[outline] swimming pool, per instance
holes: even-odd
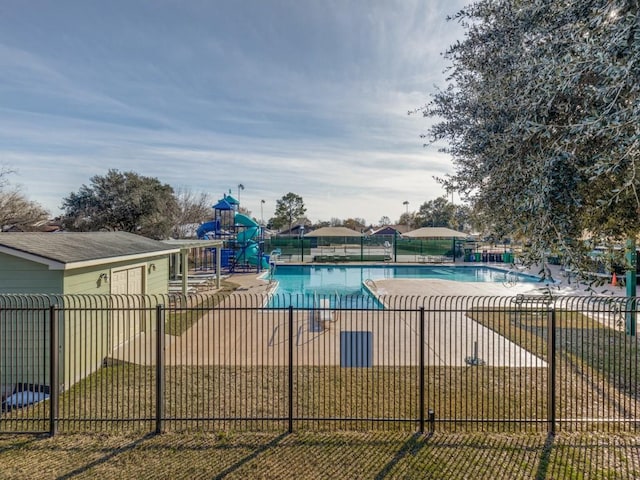
[[[272,306],[283,306],[283,297],[291,298],[291,304],[298,306],[313,305],[313,297],[346,297],[351,308],[372,308],[380,307],[379,303],[363,285],[368,280],[374,280],[399,278],[432,279],[441,279],[462,282],[505,282],[509,276],[508,280],[529,283],[539,282],[538,277],[485,266],[418,266],[396,265],[354,266],[279,265],[270,276],[279,283],[275,292],[277,298],[272,299]]]

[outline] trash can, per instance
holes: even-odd
[[[476,262],[480,262],[481,260],[481,254],[480,252],[476,252],[475,255],[475,260]]]

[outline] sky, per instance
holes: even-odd
[[[112,168],[157,178],[172,187],[210,194],[214,202],[230,191],[257,218],[271,218],[277,200],[290,191],[302,196],[311,221],[360,217],[374,225],[385,215],[395,222],[405,210],[416,211],[421,204],[445,193],[433,177],[452,172],[451,158],[433,145],[425,147],[420,136],[432,121],[406,112],[425,104],[438,87],[445,87],[445,49],[464,35],[459,24],[445,19],[466,4],[459,0],[0,0],[0,165],[16,170],[8,180],[55,215],[61,214],[62,199]]]

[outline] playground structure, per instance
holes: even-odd
[[[239,202],[229,195],[225,195],[213,206],[214,212],[214,219],[199,226],[196,232],[199,239],[226,239],[226,248],[219,249],[221,267],[233,271],[240,268],[258,268],[256,270],[269,269],[269,256],[264,254],[262,248],[262,229],[259,224],[248,216],[238,212]],[[219,252],[214,248],[210,252],[216,256]]]

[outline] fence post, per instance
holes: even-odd
[[[425,339],[425,310],[423,305],[420,309],[419,322],[420,320],[419,331],[419,403],[419,433],[424,433],[425,429],[425,371],[424,373],[425,365],[425,345],[424,347]]]
[[[164,365],[165,361],[165,343],[164,339],[165,333],[165,309],[163,304],[156,305],[156,395],[156,400],[155,433],[158,434],[162,433],[163,428],[165,391],[164,393],[165,381],[164,377],[165,371]]]
[[[555,435],[556,411],[556,312],[554,306],[548,311],[547,342],[547,360],[548,362],[547,389],[548,396],[547,401],[547,414],[548,434]]]
[[[291,304],[288,308],[288,342],[289,346],[288,355],[288,423],[288,432],[293,434],[293,361],[293,343],[294,339],[293,328],[293,307]]]
[[[57,421],[59,410],[59,340],[58,310],[56,305],[49,306],[49,327],[50,333],[49,337],[50,342],[49,347],[50,352],[49,377],[49,399],[50,406],[49,429],[49,435],[53,437],[57,432]]]

